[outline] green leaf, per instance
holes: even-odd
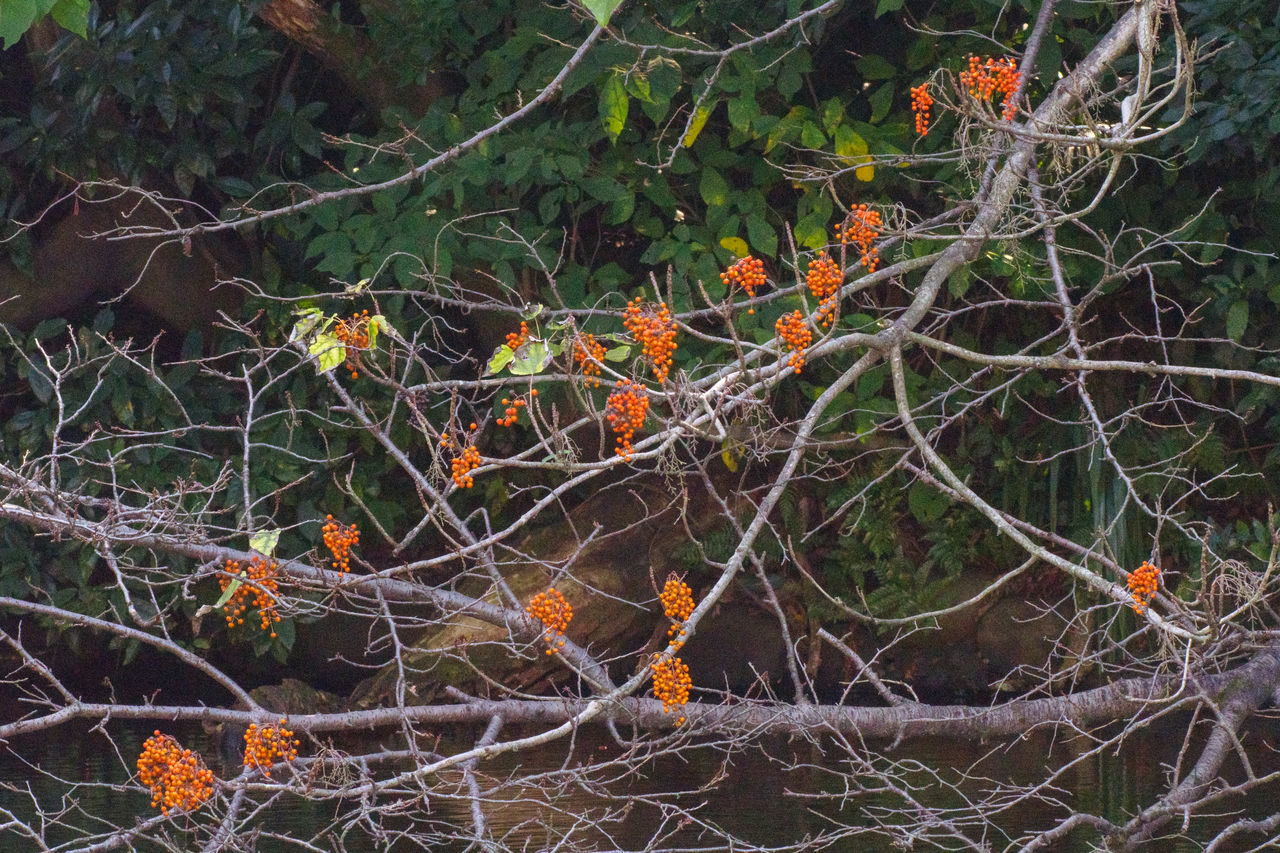
[[[1240,342],[1248,325],[1249,313],[1249,306],[1247,300],[1242,299],[1233,303],[1228,310],[1226,320],[1226,329],[1228,337],[1235,341]]]
[[[300,341],[306,338],[316,331],[332,322],[332,318],[327,318],[319,308],[310,307],[294,312],[298,318],[289,337],[290,342]]]
[[[551,361],[553,355],[544,341],[534,339],[524,344],[516,350],[509,370],[513,375],[520,376],[534,375],[544,370]]]
[[[608,25],[611,16],[621,3],[621,0],[582,0],[583,6],[590,12],[597,22],[599,26],[603,27]]]
[[[738,236],[722,238],[718,243],[723,247],[739,258],[745,257],[750,251],[747,243]]]
[[[823,148],[827,142],[827,138],[817,126],[811,122],[806,122],[803,126],[801,132],[801,140],[802,144],[810,148],[817,149]]]
[[[514,351],[508,346],[504,344],[495,349],[494,353],[488,364],[487,370],[487,374],[492,375],[500,372],[514,359]]]
[[[630,345],[624,344],[608,349],[604,356],[604,360],[612,362],[624,362],[629,356],[631,349]]]
[[[703,172],[699,187],[700,196],[709,207],[719,207],[728,203],[730,190],[728,183],[715,169],[707,168]]]
[[[892,108],[895,90],[893,82],[891,81],[883,84],[868,98],[868,102],[872,109],[869,122],[873,124],[878,123],[886,117]]]
[[[250,539],[250,548],[267,557],[272,556],[279,542],[281,531],[277,527],[272,529],[262,530],[253,535]]]
[[[874,14],[874,18],[878,18],[887,13],[900,10],[903,7],[905,0],[879,0]]]
[[[776,256],[778,240],[777,235],[773,227],[769,225],[762,215],[754,214],[746,217],[746,226],[750,243],[759,254],[771,257]]]
[[[702,131],[715,107],[717,102],[713,100],[705,103],[697,109],[681,143],[683,147],[688,148],[692,146]]]
[[[620,74],[614,73],[605,83],[601,91],[599,106],[599,113],[604,131],[612,143],[616,143],[625,125],[629,107],[629,98]]]
[[[881,56],[874,54],[865,54],[854,63],[858,70],[866,80],[879,80],[893,78],[897,73],[896,67]]]
[[[928,525],[938,520],[945,512],[949,504],[949,498],[939,490],[921,482],[915,482],[908,492],[908,505],[911,513],[920,524]]]
[[[0,36],[3,40],[3,48],[7,49],[19,40],[24,33],[32,26],[39,12],[35,0],[3,0],[0,4]]]
[[[835,152],[845,164],[856,166],[855,175],[860,181],[870,181],[874,175],[874,169],[866,141],[850,127],[842,125],[835,131]]]
[[[344,362],[346,358],[346,349],[342,342],[332,333],[324,332],[315,336],[309,347],[309,353],[317,358],[317,373],[322,374],[332,370]]]
[[[50,9],[50,13],[56,22],[65,29],[82,38],[86,38],[87,20],[89,8],[89,0],[57,0]]]

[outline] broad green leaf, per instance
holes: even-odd
[[[612,15],[621,3],[621,0],[582,0],[583,6],[589,11],[600,26],[607,26]]]
[[[879,80],[893,78],[897,73],[897,68],[883,57],[876,54],[865,54],[856,61],[855,65],[864,78],[868,80]]]
[[[879,18],[886,13],[896,11],[903,7],[905,0],[879,0],[874,15],[875,18]]]
[[[772,257],[776,255],[777,251],[778,237],[773,227],[769,225],[762,215],[753,214],[746,218],[746,225],[749,240],[755,251],[765,256]]]
[[[317,357],[317,373],[321,374],[331,371],[343,363],[346,358],[346,349],[344,345],[333,333],[324,332],[315,336],[309,347],[310,354]]]
[[[730,189],[728,184],[716,169],[707,168],[703,172],[699,187],[700,196],[709,207],[718,207],[728,204]]]
[[[50,14],[59,25],[82,38],[86,38],[87,20],[89,8],[89,0],[57,0],[50,9]]]
[[[746,257],[750,252],[748,245],[743,239],[735,236],[721,239],[719,244],[739,258]]]
[[[702,131],[716,105],[716,101],[710,101],[705,103],[696,110],[688,129],[681,143],[683,147],[688,148],[692,146]]]
[[[0,39],[3,39],[3,48],[7,49],[19,40],[24,33],[32,26],[39,12],[36,0],[3,0],[0,4]]]
[[[546,306],[540,303],[527,303],[520,317],[527,322],[533,320],[537,317],[544,311]]]
[[[608,349],[604,356],[604,360],[612,362],[621,362],[626,360],[629,356],[631,349],[630,345],[624,344]]]
[[[647,75],[642,72],[633,69],[624,77],[624,83],[627,93],[641,102],[653,103],[649,81]]]
[[[807,122],[802,126],[801,135],[801,143],[807,147],[815,149],[822,149],[827,143],[827,139],[818,126],[811,122]]]
[[[491,375],[501,372],[514,358],[514,351],[508,346],[504,344],[499,346],[495,351],[488,364],[487,373]]]
[[[281,532],[278,528],[273,528],[260,531],[250,538],[250,548],[267,557],[273,556],[274,551],[278,544]]]
[[[629,98],[620,74],[615,73],[608,78],[601,91],[598,109],[604,131],[612,143],[616,143],[625,125],[629,107]]]
[[[546,343],[540,340],[531,340],[517,349],[510,365],[510,371],[513,375],[520,376],[534,375],[545,369],[552,359],[552,354]]]
[[[1249,306],[1247,300],[1242,299],[1233,303],[1228,310],[1226,320],[1226,329],[1228,337],[1235,341],[1240,342],[1248,326],[1249,312]]]

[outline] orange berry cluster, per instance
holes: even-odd
[[[755,299],[755,290],[765,284],[766,279],[763,269],[763,261],[748,255],[735,263],[724,272],[720,274],[721,280],[728,286],[739,285],[744,289],[749,299]],[[754,314],[754,308],[749,307],[748,314]]]
[[[286,727],[287,719],[281,718],[278,725],[259,728],[256,723],[250,725],[244,736],[245,743],[244,762],[245,768],[260,769],[268,778],[275,762],[287,762],[296,758],[299,741],[292,740],[293,732]]]
[[[678,657],[664,661],[655,655],[656,660],[651,665],[654,696],[663,702],[664,713],[669,713],[673,707],[682,707],[687,704],[692,683],[688,666]],[[677,721],[677,725],[682,725],[686,718],[682,714]]]
[[[350,567],[349,557],[351,548],[359,542],[359,533],[356,524],[347,525],[335,520],[332,515],[326,515],[326,523],[322,526],[323,540],[325,545],[332,554],[333,567],[345,573],[349,571]]]
[[[786,345],[789,353],[787,364],[798,374],[805,362],[805,351],[812,341],[812,334],[800,310],[796,310],[792,313],[781,315],[775,325],[776,333]]]
[[[339,319],[334,329],[334,335],[346,348],[346,357],[345,366],[350,372],[352,380],[358,378],[359,356],[357,351],[369,349],[370,342],[369,327],[370,323],[369,312],[365,310],[359,314],[355,314],[349,319]]]
[[[259,612],[262,631],[270,631],[270,637],[275,638],[276,633],[272,625],[282,620],[276,610],[276,597],[278,593],[278,584],[275,578],[278,568],[278,562],[254,555],[246,567],[239,561],[227,560],[225,566],[226,574],[220,577],[221,588],[224,593],[234,578],[243,572],[242,582],[222,608],[229,628],[244,624],[244,614],[250,604],[249,600],[252,595],[252,604]]]
[[[868,208],[866,204],[859,204],[851,209],[844,222],[835,227],[843,246],[852,243],[859,249],[861,255],[860,260],[869,272],[874,272],[879,263],[879,252],[872,244],[882,233],[883,223],[879,212]]]
[[[659,598],[664,607],[664,613],[672,623],[668,630],[668,636],[673,639],[673,648],[680,648],[683,644],[683,639],[676,639],[677,634],[682,638],[686,633],[683,625],[695,608],[691,588],[674,574],[668,576]]]
[[[532,598],[526,608],[526,612],[530,617],[540,620],[544,627],[544,638],[549,647],[545,653],[551,655],[565,644],[563,635],[573,617],[573,609],[562,594],[554,588],[550,588],[545,592],[539,593]]]
[[[968,61],[968,70],[959,75],[962,86],[966,88],[971,96],[987,102],[995,94],[1003,94],[1002,116],[1003,120],[1011,120],[1017,111],[1012,99],[1021,81],[1021,75],[1013,59],[1008,57],[997,59],[987,58],[984,63],[976,56],[970,55]]]
[[[600,387],[601,364],[606,352],[604,345],[596,340],[595,335],[588,333],[577,335],[573,343],[573,357],[576,364],[580,365],[586,384],[592,387]]]
[[[672,362],[672,357],[677,347],[676,338],[677,326],[666,303],[661,301],[656,307],[650,304],[642,304],[638,298],[629,302],[624,314],[624,325],[631,334],[642,345],[644,357],[650,362],[658,383],[666,382]]]
[[[474,479],[469,473],[481,464],[482,460],[480,455],[474,444],[468,444],[451,462],[451,476],[457,488],[471,488],[474,484]],[[447,434],[440,441],[442,448],[457,448]],[[476,430],[476,424],[472,423],[469,428]]]
[[[635,432],[643,427],[649,401],[642,386],[629,380],[622,380],[608,398],[606,409],[606,419],[617,436],[616,453],[629,461],[632,453],[632,440]]]
[[[928,83],[910,89],[911,99],[911,109],[914,115],[915,123],[915,129],[918,135],[926,136],[930,126],[930,110],[935,100],[928,94]]]
[[[838,264],[824,250],[819,252],[818,257],[809,262],[806,283],[811,293],[819,303],[817,316],[820,323],[824,328],[828,327],[835,312],[838,299],[838,292],[843,280],[843,276]]]
[[[517,397],[513,399],[509,398],[503,398],[501,402],[505,408],[504,417],[498,418],[496,422],[498,426],[509,427],[517,423],[519,410],[527,405],[526,399],[522,397]],[[536,397],[538,393],[537,389],[531,389],[529,393],[531,397]]]
[[[529,333],[528,326],[526,321],[522,321],[519,333],[508,333],[506,336],[506,344],[512,351],[516,350],[529,340]]]
[[[1142,565],[1130,574],[1128,580],[1128,587],[1133,597],[1133,602],[1132,606],[1136,613],[1141,613],[1146,608],[1157,589],[1160,570],[1148,561],[1144,561]]]
[[[156,730],[145,742],[137,764],[140,781],[152,791],[152,807],[158,807],[165,816],[172,810],[190,811],[198,808],[213,795],[215,778],[198,753],[181,747],[175,739]]]

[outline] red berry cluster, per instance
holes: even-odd
[[[930,128],[930,110],[935,100],[928,94],[928,83],[910,89],[911,99],[911,109],[914,115],[915,129],[918,135],[925,136]]]
[[[672,623],[668,631],[668,636],[673,639],[673,648],[679,649],[683,644],[683,638],[685,634],[684,623],[692,613],[695,607],[691,588],[673,573],[669,575],[659,596],[666,616]],[[680,639],[676,639],[678,633]]]
[[[687,704],[692,683],[688,666],[678,657],[664,661],[659,658],[652,663],[650,668],[653,674],[653,688],[654,696],[662,701],[664,713],[669,713],[673,707],[682,707]],[[677,725],[682,725],[686,718],[682,714],[677,721]]]
[[[824,250],[819,252],[818,257],[809,262],[806,283],[810,292],[819,303],[817,315],[820,323],[824,328],[828,327],[836,309],[839,289],[843,281],[843,275],[838,264]]]
[[[153,808],[158,806],[165,816],[173,809],[188,811],[197,809],[213,795],[215,778],[198,753],[181,747],[175,739],[156,730],[145,742],[137,764],[140,782],[151,790]]]
[[[347,319],[339,319],[334,329],[334,336],[344,345],[346,352],[345,367],[349,370],[352,379],[358,378],[358,368],[360,364],[359,351],[367,350],[370,345],[370,319],[368,310],[358,313]]]
[[[242,582],[223,606],[224,614],[229,628],[244,624],[244,614],[250,605],[249,600],[252,596],[252,604],[259,612],[261,629],[270,632],[270,637],[277,637],[272,625],[282,620],[276,610],[276,598],[278,594],[278,583],[276,579],[278,562],[254,555],[246,567],[239,561],[227,560],[225,566],[226,574],[220,577],[221,590],[225,592],[234,578],[243,574]]]
[[[676,338],[677,326],[666,303],[661,301],[657,306],[641,303],[638,298],[630,301],[625,310],[623,321],[626,328],[642,346],[644,356],[649,362],[659,383],[665,382],[673,362],[672,356],[677,348]]]
[[[528,326],[526,321],[522,321],[519,333],[508,333],[506,336],[506,344],[512,351],[516,350],[523,345],[529,340],[529,333]]]
[[[327,515],[325,523],[322,527],[324,545],[331,551],[333,567],[345,573],[349,571],[350,567],[349,557],[351,548],[359,542],[359,533],[356,524],[347,525],[335,520],[332,515]]]
[[[260,769],[268,778],[271,774],[271,769],[276,762],[287,762],[296,758],[299,741],[292,739],[294,733],[286,727],[287,719],[281,718],[278,725],[259,728],[256,723],[250,725],[244,736],[245,743],[244,766],[251,769]]]
[[[1132,606],[1135,612],[1142,613],[1146,608],[1157,590],[1160,570],[1148,561],[1144,561],[1142,565],[1130,574],[1128,580],[1128,587],[1133,598]]]
[[[523,397],[517,397],[513,399],[509,398],[503,398],[501,402],[505,408],[503,417],[497,419],[496,424],[503,427],[509,427],[517,423],[519,410],[527,405],[527,400]],[[529,393],[530,397],[536,397],[539,392],[535,389],[531,389]]]
[[[632,453],[632,439],[636,431],[642,428],[647,412],[649,401],[642,386],[629,380],[622,380],[608,398],[606,409],[606,419],[617,436],[616,453],[629,461]]]
[[[554,588],[550,588],[545,592],[539,593],[532,598],[526,608],[526,612],[530,617],[541,621],[544,627],[544,639],[548,645],[546,654],[551,655],[564,646],[563,635],[573,617],[573,609],[562,594]]]
[[[800,310],[796,310],[792,313],[782,315],[775,324],[775,330],[780,339],[785,343],[790,354],[788,358],[788,367],[794,368],[795,373],[800,373],[805,360],[805,351],[812,341],[812,334]]]
[[[1014,60],[1008,57],[997,59],[987,58],[984,63],[978,56],[970,55],[968,59],[968,70],[959,75],[961,84],[972,97],[988,102],[994,94],[1003,94],[1002,115],[1003,120],[1011,120],[1017,112],[1013,97],[1022,79]]]
[[[882,234],[883,222],[879,212],[869,208],[864,204],[859,204],[851,209],[843,222],[835,227],[843,246],[852,243],[859,249],[861,262],[869,272],[874,272],[880,261],[878,250],[873,244]]]
[[[573,355],[575,363],[579,365],[587,385],[594,387],[600,387],[601,363],[605,356],[606,350],[603,344],[597,341],[594,335],[589,333],[577,335],[573,343]]]
[[[754,299],[756,289],[764,285],[766,279],[763,269],[763,261],[748,255],[735,263],[724,272],[720,274],[721,280],[728,286],[738,285],[743,288],[749,299]],[[754,314],[754,307],[749,307],[748,314]]]

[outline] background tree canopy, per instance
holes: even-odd
[[[838,785],[860,777],[889,804],[877,821],[839,820],[784,847],[822,846],[859,832],[978,849],[1076,843],[1159,844],[1176,809],[1198,816],[1274,780],[1226,760],[1280,684],[1274,605],[1280,288],[1270,270],[1279,236],[1280,13],[1265,2],[781,2],[469,3],[174,0],[85,4],[63,0],[0,14],[1,295],[6,334],[0,604],[18,689],[41,707],[0,719],[0,737],[21,737],[71,719],[202,721],[232,739],[287,712],[304,756],[272,779],[252,762],[174,808],[216,817],[133,828],[72,822],[77,843],[231,846],[258,804],[282,793],[344,803],[335,827],[392,827],[421,780],[447,772],[473,822],[403,830],[416,841],[521,845],[484,821],[505,786],[476,772],[490,754],[546,746],[585,722],[601,722],[628,757],[555,780],[584,789],[691,748],[733,751],[778,733],[812,738]],[[1056,757],[1032,785],[1002,779],[963,808],[910,793],[922,781],[895,760],[896,736],[1010,737],[1052,720],[1117,728],[1074,750],[1098,756],[1160,717],[1174,715],[1196,755],[1130,813],[1064,806],[1045,794],[1074,759]],[[1197,822],[1204,844],[1275,837],[1280,817]],[[591,832],[651,848],[689,840],[608,834],[626,816],[603,802]],[[1007,823],[992,804],[1041,798],[1045,811]],[[706,849],[753,843],[729,827],[701,828]],[[429,746],[422,727],[490,725]],[[728,270],[750,255],[764,277],[748,290]],[[302,696],[264,695],[286,676],[307,683]],[[373,725],[399,738],[373,746],[351,734]],[[1007,97],[972,81],[1004,67]],[[110,691],[82,675],[106,667],[121,673]],[[382,785],[387,805],[347,806]],[[693,820],[677,796],[652,808]],[[203,685],[171,687],[173,666]],[[678,702],[685,662],[695,690]],[[167,768],[163,738],[146,753]]]

